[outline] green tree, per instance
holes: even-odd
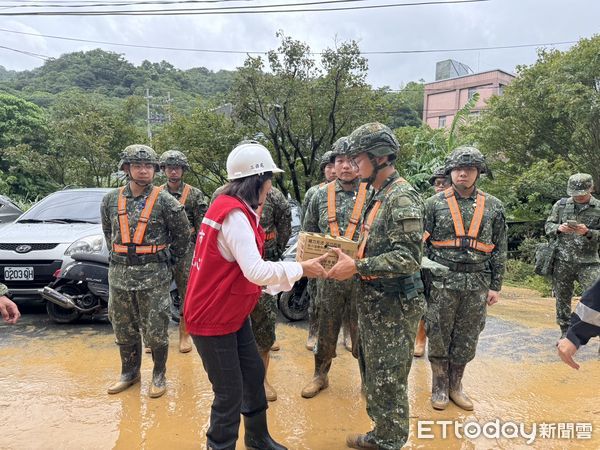
[[[254,129],[258,136],[263,136],[273,152],[276,163],[286,171],[285,177],[276,180],[285,193],[291,191],[296,198],[300,199],[303,191],[316,181],[319,164],[317,159],[340,137],[348,134],[357,126],[365,122],[376,119],[377,94],[366,84],[367,62],[361,55],[356,42],[346,42],[323,52],[319,62],[314,59],[307,44],[290,38],[278,32],[281,43],[277,51],[268,52],[267,61],[269,70],[265,71],[265,61],[260,57],[248,57],[238,73],[231,96],[236,116],[249,129]]]

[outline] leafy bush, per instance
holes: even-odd
[[[506,267],[505,281],[509,284],[521,287],[526,287],[538,291],[542,296],[546,297],[551,296],[552,290],[550,281],[546,278],[535,274],[534,271],[533,265],[518,259],[508,259]]]

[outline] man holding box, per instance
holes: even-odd
[[[338,178],[317,191],[309,204],[304,220],[303,231],[320,233],[337,237],[342,236],[355,241],[358,237],[358,225],[367,194],[367,183],[359,183],[357,172],[346,155],[347,140],[345,137],[337,140],[333,146],[335,170]],[[314,377],[303,389],[301,395],[305,398],[312,398],[328,386],[328,374],[333,359],[336,355],[336,347],[345,308],[349,308],[349,326],[352,343],[355,348],[357,335],[356,296],[352,280],[342,282],[330,280],[317,280],[317,317],[318,325],[317,342],[314,350],[315,364]],[[352,352],[356,357],[356,349]]]

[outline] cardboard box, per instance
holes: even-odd
[[[335,247],[339,248],[346,254],[355,259],[358,249],[358,242],[342,237],[335,237],[328,235],[316,233],[300,232],[299,237],[296,256],[296,260],[299,262],[308,260],[330,252],[328,247]],[[333,252],[322,264],[325,269],[330,269],[337,261],[337,256]]]

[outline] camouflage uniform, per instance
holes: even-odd
[[[285,249],[291,233],[291,211],[289,203],[281,191],[273,187],[267,196],[261,215],[260,222],[267,236],[273,238],[265,240],[264,259],[270,261],[279,261]],[[276,297],[263,293],[251,314],[252,328],[259,352],[268,352],[275,341],[275,324],[277,313]]]
[[[331,361],[336,355],[336,347],[345,308],[349,307],[349,325],[352,342],[357,343],[356,288],[356,283],[351,280],[341,281],[317,279],[317,290],[316,301],[318,334],[317,343],[314,349],[317,373],[328,373]],[[304,219],[303,231],[331,234],[330,225],[328,221],[328,189],[327,184],[316,192],[309,205]],[[336,216],[340,234],[343,237],[348,225],[353,210],[360,181],[356,179],[353,184],[352,189],[348,191],[344,190],[339,179],[335,182],[336,202]],[[358,232],[355,232],[354,240],[358,238]]]
[[[571,314],[571,303],[574,281],[578,280],[584,290],[588,289],[600,276],[600,259],[598,254],[600,239],[600,201],[592,196],[588,203],[578,204],[571,197],[555,203],[545,225],[546,234],[557,242],[552,279],[553,288],[556,299],[556,320],[563,333],[569,328]],[[591,175],[577,174],[570,178],[567,193],[572,196],[584,195],[590,191],[593,185]],[[568,220],[574,220],[579,224],[585,224],[589,230],[588,235],[580,235],[573,233],[560,233],[557,228]]]
[[[194,251],[197,234],[208,205],[207,204],[206,198],[200,189],[190,186],[191,189],[186,199],[184,207],[191,228],[190,235],[190,243],[185,254],[173,267],[173,276],[176,283],[181,301],[179,307],[180,315],[183,316],[183,310],[189,273]],[[176,192],[169,191],[167,184],[163,185],[163,189],[170,194],[179,202],[183,193],[183,190],[186,184],[182,182]]]
[[[190,227],[182,205],[166,192],[161,190],[149,220],[144,240],[144,245],[169,243],[169,251],[157,254],[158,260],[133,265],[127,262],[127,257],[111,252],[111,259],[109,269],[109,287],[110,291],[109,316],[115,332],[117,343],[121,345],[133,345],[139,342],[141,328],[145,343],[151,348],[168,345],[169,303],[170,305],[169,288],[171,277],[169,253],[176,260],[183,257],[189,246],[189,235]],[[118,190],[114,190],[105,195],[101,206],[103,232],[109,248],[114,244],[122,243],[117,208]],[[127,211],[131,233],[135,232],[140,214],[153,187],[149,185],[140,196],[133,198],[129,185],[124,188],[124,194],[127,199]],[[140,255],[140,259],[154,259]]]

